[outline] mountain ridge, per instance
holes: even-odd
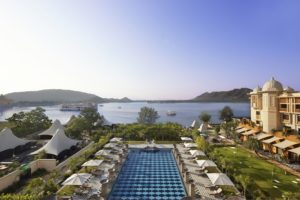
[[[43,90],[31,91],[16,92],[5,94],[4,97],[12,100],[14,104],[47,104],[68,103],[91,102],[97,103],[114,102],[128,102],[132,101],[129,98],[125,97],[121,99],[110,98],[106,98],[100,97],[94,94],[78,91],[73,90],[57,89],[47,89]]]
[[[135,102],[127,97],[119,99],[113,98],[106,98],[100,97],[94,94],[72,90],[56,89],[47,89],[45,90],[31,91],[17,92],[9,93],[3,96],[2,96],[3,102],[9,102],[10,105],[20,105],[24,106],[39,105],[50,105],[66,103],[93,102],[94,103],[122,102]],[[220,91],[206,92],[192,99],[182,100],[156,100],[150,101],[144,100],[150,103],[155,102],[169,103],[184,102],[249,102],[249,94],[252,90],[248,88],[240,88],[227,91]]]
[[[222,91],[206,92],[192,99],[191,100],[191,101],[198,102],[249,102],[249,95],[248,95],[252,90],[248,88],[237,88],[239,89],[234,89],[227,91]]]

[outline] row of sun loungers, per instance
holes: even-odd
[[[175,149],[175,153],[180,155],[180,159],[183,161],[185,168],[184,167],[183,177],[187,174],[188,182],[192,182],[195,186],[196,196],[202,197],[205,199],[219,199],[222,195],[222,189],[217,186],[217,180],[214,182],[212,182],[214,177],[220,175],[221,178],[226,177],[224,178],[228,181],[228,185],[233,185],[229,178],[224,174],[220,173],[208,173],[207,167],[212,167],[216,169],[213,171],[219,171],[216,165],[212,161],[206,160],[198,160],[197,158],[201,157],[205,157],[205,155],[202,151],[196,150],[191,150],[191,148],[195,147],[194,142],[189,145],[186,143],[182,143],[184,144],[176,145]],[[191,142],[193,141],[188,141]]]
[[[78,200],[95,199],[99,200],[104,198],[103,186],[110,182],[115,178],[116,178],[117,166],[119,164],[122,162],[127,153],[127,147],[123,144],[119,140],[111,140],[111,142],[105,145],[103,149],[99,151],[95,154],[95,157],[100,156],[106,159],[102,160],[97,159],[88,161],[82,165],[85,167],[93,167],[91,174],[85,173],[74,174],[67,179],[62,185],[75,185],[79,186],[75,191],[72,197],[72,199]]]

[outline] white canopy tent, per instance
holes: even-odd
[[[195,143],[184,143],[184,146],[187,148],[192,148],[197,147],[197,144]]]
[[[46,144],[41,148],[36,151],[31,153],[31,155],[33,155],[37,154],[42,151],[44,151],[48,154],[51,154],[57,156],[62,152],[65,150],[69,149],[73,146],[76,146],[79,141],[77,140],[71,139],[66,136],[64,130],[59,128],[53,136],[51,140],[49,140],[47,144]]]
[[[24,145],[30,142],[30,141],[25,140],[17,137],[13,134],[12,130],[8,128],[4,128],[0,133],[0,152],[7,150],[16,148],[16,147]]]
[[[114,143],[106,143],[108,144],[104,145],[104,148],[116,148],[116,144]]]
[[[106,170],[104,171],[110,170],[115,168],[115,164],[111,164],[103,162],[99,167],[99,169]]]
[[[119,137],[115,137],[111,139],[110,138],[110,143],[122,142],[123,139]]]
[[[199,128],[198,130],[200,133],[206,131],[207,129],[207,125],[203,123],[202,123]]]
[[[51,137],[55,134],[58,129],[64,129],[64,128],[59,120],[55,120],[53,124],[46,130],[39,134],[40,137],[45,136],[51,136]]]
[[[213,161],[209,160],[196,160],[197,164],[202,168],[209,167],[217,167],[217,166]]]
[[[209,178],[213,185],[223,185],[234,186],[234,185],[230,179],[226,174],[222,173],[207,173],[208,178]]]
[[[100,150],[94,155],[99,156],[107,156],[111,155],[111,150],[107,149],[102,149]]]
[[[90,160],[81,165],[84,167],[97,167],[101,165],[103,161],[104,160]]]
[[[193,141],[193,139],[189,137],[181,137],[181,140],[184,141],[189,142]]]
[[[194,120],[190,126],[192,128],[194,128],[196,124],[196,120]]]
[[[92,175],[87,173],[77,173],[72,175],[63,182],[62,185],[75,185],[80,186],[84,184]]]
[[[203,151],[197,150],[190,150],[191,155],[194,157],[201,156],[205,156],[205,153]]]

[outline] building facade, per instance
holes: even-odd
[[[288,127],[299,132],[300,132],[300,92],[295,92],[292,88],[288,87],[284,89],[281,83],[273,78],[264,84],[262,88],[258,86],[250,93],[251,111],[251,120],[257,124],[263,127],[263,131],[268,132],[272,130],[280,130],[284,127]]]

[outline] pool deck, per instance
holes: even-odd
[[[208,187],[212,186],[212,184],[208,177],[204,174],[200,175],[199,169],[200,169],[198,165],[191,157],[190,153],[187,153],[188,149],[183,146],[183,144],[178,144],[177,146],[176,144],[177,153],[176,152],[175,150],[173,151],[182,176],[186,186],[189,195],[197,197],[194,199],[198,199],[215,200],[224,199],[224,197],[219,197],[212,195],[212,190]],[[244,199],[244,198],[240,196],[236,196],[235,200],[236,199]],[[178,152],[181,156],[181,162],[179,157],[179,155],[178,157]],[[191,184],[193,184],[193,188],[191,190]]]
[[[188,182],[185,180],[193,180],[195,196],[200,198],[198,199],[216,200],[221,199],[223,198],[218,198],[213,195],[211,195],[212,191],[207,187],[211,186],[211,182],[207,176],[201,176],[199,172],[199,167],[197,163],[190,159],[191,155],[186,153],[187,149],[181,144],[176,145],[176,146],[180,155],[181,155],[182,160],[186,169],[189,173],[189,177],[186,177],[186,171],[182,172],[181,166],[180,166],[178,157],[176,160],[177,162],[187,188],[188,190]]]

